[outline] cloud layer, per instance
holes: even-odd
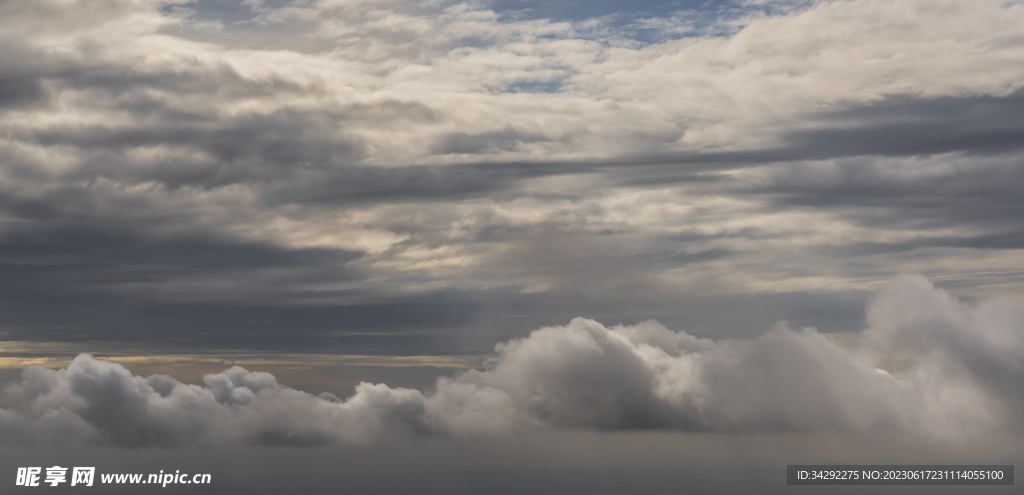
[[[754,339],[713,341],[669,330],[654,321],[610,328],[580,317],[565,326],[542,328],[526,337],[497,345],[498,358],[484,371],[471,370],[440,379],[430,393],[362,382],[351,397],[342,400],[329,393],[316,396],[280,385],[272,375],[236,367],[204,377],[205,386],[183,384],[166,375],[136,376],[117,364],[81,355],[63,370],[31,366],[5,392],[13,406],[0,410],[0,434],[7,444],[94,443],[120,446],[258,444],[320,444],[338,441],[367,442],[386,434],[456,437],[503,434],[538,428],[617,430],[662,429],[713,432],[795,431],[954,440],[1021,432],[1024,409],[1024,305],[1018,300],[995,300],[968,307],[918,275],[903,275],[877,296],[868,309],[868,328],[858,335],[858,345],[842,345],[813,329],[793,330],[781,324]]]
[[[918,0],[782,1],[579,3],[568,11],[549,2],[360,0],[42,1],[0,3],[0,341],[78,345],[82,351],[115,348],[145,354],[232,351],[395,355],[486,353],[496,343],[585,314],[596,320],[634,324],[648,318],[707,338],[755,337],[765,320],[842,330],[858,329],[863,302],[897,272],[920,272],[968,301],[1024,290],[1020,191],[1024,185],[1024,36],[1024,5],[1000,0]]]

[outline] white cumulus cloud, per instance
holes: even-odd
[[[1020,431],[1024,399],[1024,304],[1015,300],[986,301],[974,307],[963,304],[919,275],[900,275],[868,308],[868,328],[859,335],[860,346],[842,345],[813,329],[792,330],[781,323],[755,339],[714,341],[672,331],[652,320],[632,326],[609,327],[581,317],[564,326],[548,327],[497,346],[497,358],[488,369],[441,378],[431,393],[362,382],[351,397],[343,400],[327,392],[317,396],[281,385],[272,375],[236,367],[204,377],[205,387],[182,383],[166,375],[136,376],[120,365],[83,354],[62,370],[31,366],[5,391],[11,406],[0,410],[0,437],[7,443],[49,444],[63,442],[120,445],[319,444],[339,441],[366,442],[387,434],[422,436],[464,436],[505,434],[532,428],[657,429],[721,432],[752,431],[802,431],[874,436],[890,435],[949,440]],[[888,372],[878,366],[889,361]]]

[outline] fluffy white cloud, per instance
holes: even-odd
[[[875,436],[892,434],[917,438],[957,439],[1021,431],[1023,405],[1021,361],[1024,357],[1024,306],[1017,300],[991,301],[968,307],[918,275],[903,275],[877,297],[868,310],[869,328],[862,333],[862,346],[851,350],[812,329],[792,330],[781,324],[756,339],[712,341],[669,330],[652,320],[633,326],[608,327],[580,317],[565,326],[542,328],[526,337],[497,345],[497,360],[485,371],[472,370],[438,380],[436,390],[429,393],[362,382],[345,401],[326,393],[319,397],[283,386],[270,374],[235,368],[204,376],[205,387],[181,383],[165,375],[135,376],[119,365],[81,354],[66,369],[52,370],[33,365],[5,392],[15,405],[0,411],[0,435],[8,443],[82,442],[121,445],[197,445],[247,443],[313,444],[336,441],[368,441],[387,433],[454,436],[509,433],[526,428],[677,429],[692,431],[803,431]]]

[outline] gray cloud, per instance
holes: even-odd
[[[609,328],[581,317],[564,326],[543,328],[524,338],[497,345],[497,361],[487,371],[472,370],[438,380],[433,393],[363,383],[344,401],[331,394],[315,396],[280,385],[272,375],[235,368],[203,377],[206,386],[186,385],[164,375],[135,376],[119,365],[82,355],[61,371],[31,365],[6,392],[15,405],[0,411],[3,437],[9,442],[79,442],[134,446],[148,445],[277,444],[306,445],[338,441],[366,442],[387,434],[470,437],[549,427],[610,430],[633,429],[679,429],[687,431],[785,431],[830,432],[854,435],[894,435],[934,439],[960,439],[1020,431],[1024,397],[1018,392],[1023,378],[1017,364],[1024,352],[1024,337],[1020,332],[1024,309],[1016,300],[990,301],[968,308],[920,276],[904,275],[879,294],[868,309],[868,328],[862,333],[862,351],[845,349],[812,329],[796,331],[781,325],[754,339],[713,341],[670,330],[653,321]],[[892,372],[876,368],[875,359],[899,360]]]
[[[15,107],[30,104],[41,100],[44,96],[44,92],[39,81],[31,77],[13,75],[0,78],[0,107]]]
[[[1023,178],[1019,153],[981,159],[955,153],[930,159],[920,157],[907,160],[865,159],[838,160],[833,162],[799,164],[780,167],[764,176],[758,183],[741,185],[737,189],[766,198],[773,207],[782,210],[794,208],[814,208],[831,212],[870,228],[897,228],[934,234],[885,247],[881,243],[855,244],[843,249],[858,251],[865,249],[905,249],[917,247],[938,246],[990,249],[1014,249],[1018,247],[1015,220],[1023,211],[1016,192]],[[949,235],[952,228],[958,229],[957,235]]]
[[[489,151],[514,150],[522,143],[551,141],[551,139],[541,135],[523,132],[509,126],[502,130],[476,134],[468,134],[463,132],[451,134],[443,138],[436,148],[437,152],[445,154],[458,153],[477,153]]]
[[[949,154],[1016,157],[1021,148],[1023,123],[1020,118],[1024,94],[1016,92],[1003,96],[921,98],[902,95],[889,97],[871,104],[846,106],[836,110],[805,115],[795,120],[802,128],[798,130],[783,130],[777,138],[778,146],[738,151],[726,151],[640,154],[596,164],[609,172],[618,184],[630,186],[722,180],[718,172],[770,165],[785,167],[795,164],[860,157],[907,157]],[[852,163],[849,170],[861,172],[843,179],[869,178],[874,167]],[[856,193],[857,182],[850,182],[850,193]],[[975,180],[974,182],[994,186],[990,181]],[[823,195],[833,195],[837,191],[823,190]]]
[[[786,139],[794,143],[794,148],[810,150],[819,158],[846,156],[881,155],[893,156],[926,155],[959,151],[980,155],[997,154],[1020,150],[1024,125],[1021,115],[1024,108],[1024,94],[1018,91],[1004,96],[990,96],[918,98],[903,95],[891,97],[876,103],[855,106],[813,116],[809,120],[812,125],[817,124],[819,128],[790,134]]]
[[[141,2],[0,4],[0,108],[0,289],[4,338],[200,347],[315,348],[393,353],[485,351],[492,344],[583,313],[610,323],[636,323],[647,316],[705,337],[753,336],[753,321],[786,319],[846,329],[859,325],[856,307],[879,283],[901,270],[922,271],[967,298],[1017,287],[1021,107],[1016,10],[1004,5],[952,2],[946,10],[866,0],[714,10],[647,19],[638,11],[610,18],[553,22],[517,3],[480,4],[395,2],[187,2],[175,5]],[[898,30],[878,19],[914,19]]]

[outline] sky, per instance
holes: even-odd
[[[58,445],[65,463],[96,459],[109,469],[218,469],[211,493],[253,493],[290,483],[325,491],[343,477],[361,492],[570,490],[651,492],[689,484],[706,492],[792,493],[779,480],[786,464],[831,460],[922,464],[929,460],[1013,463],[1023,458],[1024,408],[1024,232],[1024,3],[1008,0],[709,0],[705,1],[383,0],[0,0],[0,449],[7,449],[0,476],[13,478],[18,462],[49,463]],[[407,477],[377,483],[390,463]]]

